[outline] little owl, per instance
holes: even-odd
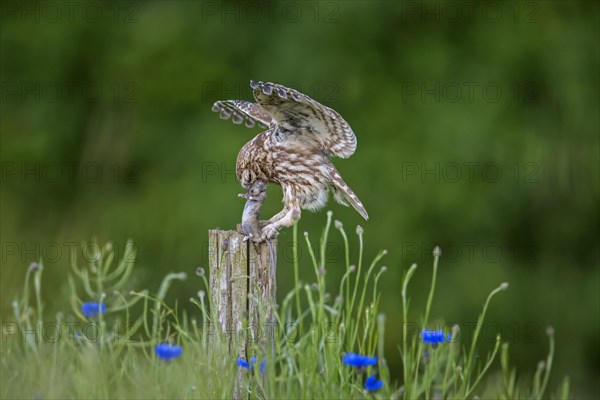
[[[330,187],[336,201],[344,205],[350,203],[363,218],[368,219],[367,211],[353,191],[345,182],[330,160],[331,156],[349,158],[356,150],[357,140],[348,123],[334,110],[293,89],[278,84],[249,81],[256,103],[239,100],[216,101],[211,110],[219,112],[222,119],[231,119],[236,124],[244,124],[250,128],[257,124],[267,130],[259,134],[243,146],[237,157],[236,166],[237,178],[245,189],[249,189],[257,180],[279,184],[283,191],[283,210],[264,223],[261,236],[252,240],[261,241],[275,237],[281,228],[290,226],[299,218],[301,209],[316,211],[325,206]]]

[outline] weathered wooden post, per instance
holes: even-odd
[[[276,302],[276,273],[275,275],[277,239],[268,242],[256,243],[244,240],[245,235],[233,230],[209,230],[210,293],[212,318],[218,324],[219,334],[226,343],[231,354],[237,353],[241,357],[246,357],[246,348],[255,342],[265,353],[274,342],[274,306]]]
[[[215,338],[226,343],[232,357],[244,357],[248,362],[251,356],[255,356],[260,360],[264,359],[274,348],[276,289],[276,259],[277,239],[259,242],[253,241],[261,231],[258,216],[260,208],[266,197],[266,185],[258,180],[244,197],[248,198],[238,230],[209,230],[210,297],[212,321],[217,324]],[[234,398],[243,398],[240,388],[241,370],[238,377]],[[251,350],[254,344],[260,354]]]

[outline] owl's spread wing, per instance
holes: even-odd
[[[219,113],[222,119],[227,119],[231,118],[235,125],[244,123],[247,127],[252,128],[257,123],[260,127],[265,128],[269,127],[272,121],[272,118],[259,104],[240,100],[226,100],[215,102],[211,110]]]
[[[355,135],[346,121],[335,111],[319,103],[308,96],[297,91],[278,84],[251,81],[250,84],[253,89],[254,97],[263,110],[267,112],[276,122],[280,137],[284,140],[295,138],[299,140],[298,133],[311,135],[311,140],[320,150],[324,150],[327,154],[343,158],[349,157],[356,151],[357,141]]]

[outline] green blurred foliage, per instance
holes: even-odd
[[[489,347],[498,331],[512,342],[513,359],[521,370],[533,365],[546,354],[545,326],[554,325],[557,339],[556,378],[569,373],[575,393],[589,393],[600,378],[599,313],[599,77],[599,8],[597,2],[321,2],[232,2],[200,1],[3,3],[1,45],[1,150],[2,320],[9,319],[10,304],[30,262],[45,257],[48,311],[68,310],[66,282],[71,244],[96,237],[122,248],[129,237],[138,244],[138,261],[132,286],[154,288],[169,271],[189,271],[206,263],[207,229],[236,227],[244,202],[235,196],[242,190],[233,173],[237,151],[258,131],[236,126],[210,112],[213,101],[228,98],[251,99],[249,79],[277,82],[294,87],[343,114],[358,136],[359,147],[352,159],[333,161],[366,206],[371,219],[364,223],[356,212],[333,203],[329,206],[346,227],[361,223],[366,231],[367,257],[383,247],[389,251],[382,309],[388,316],[388,359],[401,377],[397,347],[401,332],[399,283],[402,271],[414,262],[429,271],[433,246],[439,244],[444,252],[439,273],[439,291],[431,316],[442,322],[468,325],[488,292],[502,281],[510,281],[510,289],[489,313],[496,319],[488,327]],[[277,283],[282,294],[292,286],[290,231],[281,234]],[[318,237],[326,216],[304,212],[299,227]],[[341,277],[342,249],[334,244],[328,257],[328,274]],[[423,301],[429,277],[421,272],[415,282],[414,301]],[[263,215],[279,211],[280,191],[273,185]],[[190,279],[177,295],[182,305],[198,288]]]

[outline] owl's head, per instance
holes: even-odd
[[[238,155],[236,163],[236,175],[238,180],[243,188],[249,189],[255,181],[261,176],[260,171],[256,162],[255,163],[252,156],[255,152],[250,148],[252,143],[250,142],[245,145],[241,150]]]
[[[249,189],[257,179],[257,174],[250,169],[246,168],[238,172],[238,179],[240,182],[241,186],[245,189]]]

